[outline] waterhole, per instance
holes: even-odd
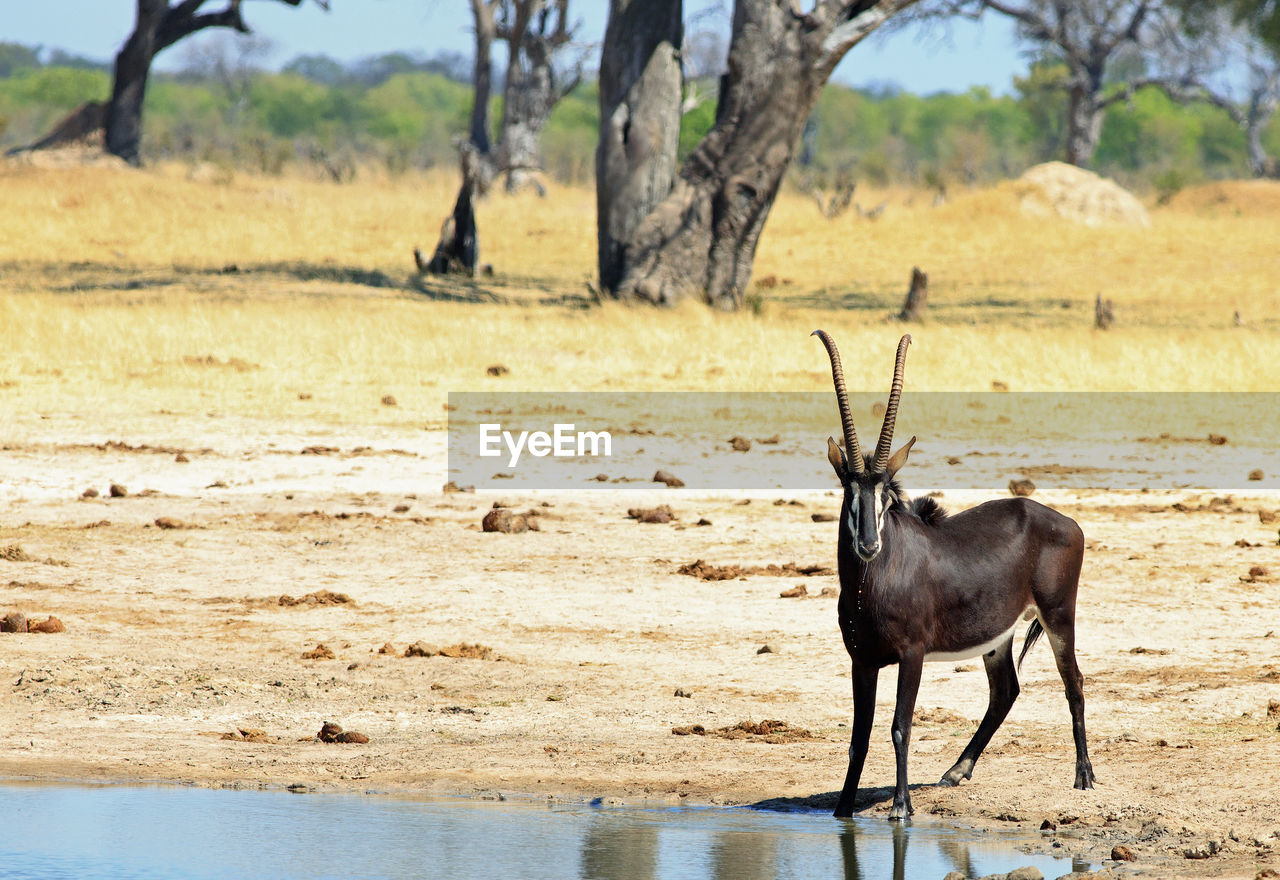
[[[501,878],[505,880],[695,878],[746,880],[784,878],[940,878],[955,869],[972,878],[1033,864],[1049,879],[1086,866],[1018,850],[1022,837],[960,830],[920,819],[905,826],[878,818],[834,819],[823,813],[737,808],[649,808],[541,801],[419,800],[393,796],[213,790],[171,786],[0,785],[0,875],[11,880],[70,878],[80,880],[259,878],[270,880],[354,878]]]

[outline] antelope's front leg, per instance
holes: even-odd
[[[879,670],[872,668],[862,668],[855,662],[852,673],[854,702],[854,715],[849,753],[849,763],[843,787],[834,813],[836,817],[851,817],[854,808],[858,785],[868,750],[873,719]]]
[[[890,820],[903,820],[913,812],[908,785],[908,755],[914,707],[922,675],[923,661],[923,652],[915,651],[900,658],[895,713],[891,731],[896,757],[896,784],[893,803],[889,816]]]

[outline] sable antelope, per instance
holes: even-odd
[[[1085,539],[1074,520],[1025,497],[988,502],[950,516],[931,498],[908,501],[894,475],[906,464],[915,436],[890,455],[910,335],[901,337],[881,433],[874,454],[864,456],[858,444],[837,347],[825,331],[815,330],[829,353],[844,437],[844,449],[828,438],[828,458],[844,490],[837,547],[841,593],[838,608],[841,633],[852,662],[854,716],[847,773],[834,815],[850,817],[868,748],[879,670],[898,663],[897,703],[891,729],[896,758],[896,787],[889,819],[905,819],[912,811],[906,770],[912,718],[924,661],[982,656],[990,687],[989,705],[976,733],[939,784],[955,785],[970,777],[975,763],[1006,716],[1019,693],[1017,666],[1042,633],[1047,635],[1064,685],[1072,719],[1076,758],[1074,788],[1092,788],[1095,778],[1087,752],[1084,716],[1083,679],[1075,660],[1075,606]],[[1014,628],[1019,619],[1032,619],[1017,665],[1013,658]]]

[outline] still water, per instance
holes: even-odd
[[[879,819],[836,820],[820,812],[781,812],[747,808],[635,808],[527,801],[413,800],[394,797],[213,790],[158,786],[4,785],[0,787],[0,877],[10,880],[73,878],[80,880],[267,878],[278,880],[493,877],[505,880],[695,878],[769,878],[940,878],[952,869],[976,877],[1032,863],[1051,879],[1073,870],[1071,862],[1017,852],[1014,839],[996,834],[972,834],[921,820],[906,827]]]

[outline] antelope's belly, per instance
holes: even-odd
[[[988,641],[955,651],[943,651],[926,653],[924,658],[925,662],[942,661],[952,661],[972,658],[984,655],[993,650],[1007,640],[1012,638],[1016,624],[1007,630]]]

